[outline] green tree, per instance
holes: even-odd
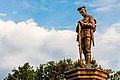
[[[35,75],[35,80],[44,80],[44,65],[46,64],[40,64],[40,66],[36,68]]]
[[[61,60],[58,62],[51,61],[47,63],[42,65],[41,63],[39,67],[37,67],[36,71],[35,75],[36,74],[35,80],[63,80],[65,77],[64,73],[65,71],[73,68],[73,63],[71,59],[66,59],[68,60],[63,59],[65,60]]]
[[[30,66],[29,63],[25,63],[21,68],[19,65],[18,70],[14,68],[12,71],[12,74],[10,74],[9,72],[8,77],[7,77],[3,80],[34,80],[35,75],[33,74],[35,73],[33,67]]]
[[[120,80],[120,71],[112,71],[111,69],[107,70],[109,71],[109,80]]]
[[[74,62],[70,59],[64,59],[62,60],[61,60],[57,62],[52,61],[48,62],[45,64],[40,64],[39,67],[35,68],[37,69],[35,71],[32,66],[29,65],[29,63],[25,63],[21,68],[19,65],[18,69],[13,68],[15,69],[13,69],[11,75],[9,72],[8,77],[7,77],[3,80],[64,80],[65,77],[64,72],[66,71],[80,66],[81,67],[79,63],[79,60],[78,60]],[[120,78],[120,71],[115,71],[117,72],[110,70],[112,69],[108,69],[109,75],[109,80],[119,80]],[[91,64],[92,68],[100,68],[102,69],[100,65],[99,67],[95,59],[91,59]],[[85,67],[84,61],[83,59],[83,64]]]

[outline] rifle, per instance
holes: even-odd
[[[78,32],[77,39],[79,48],[80,60],[80,65],[82,65],[82,47],[81,43],[82,45],[81,40],[81,28],[80,21],[78,21],[77,27],[76,30],[77,34]]]
[[[95,46],[94,39],[94,34],[93,34],[96,30],[96,24],[97,22],[94,18],[95,25],[91,32],[92,36],[91,34],[92,37],[91,37],[93,45],[94,46]]]
[[[92,40],[93,46],[95,46],[94,39],[94,35],[93,33],[91,38]]]

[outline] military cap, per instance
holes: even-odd
[[[87,8],[84,6],[82,6],[78,8],[77,11],[79,11],[83,8]]]

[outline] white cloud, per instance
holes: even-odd
[[[88,5],[88,3],[87,3],[83,0],[78,0],[73,3],[76,5]]]
[[[68,58],[77,59],[77,52],[75,38],[75,34],[73,31],[65,30],[60,31],[62,30],[57,31],[53,29],[52,30],[48,30],[41,27],[37,26],[37,23],[32,19],[28,19],[30,20],[20,22],[18,23],[14,23],[16,22],[9,20],[10,21],[6,21],[0,20],[0,57],[1,64],[0,69],[0,74],[5,73],[1,70],[9,70],[9,71],[15,67],[19,67],[17,66],[22,65],[26,62],[30,62],[30,63],[35,66],[39,66],[40,63],[44,63],[49,61],[52,60],[57,60],[57,61],[61,59]],[[6,75],[7,77],[7,74]]]
[[[100,13],[107,12],[108,12],[112,10],[112,8],[111,10],[112,6],[106,6],[108,7],[103,7],[97,8],[94,10],[92,11],[98,12],[102,12]]]
[[[15,22],[10,20],[8,21],[6,21],[0,20],[0,59],[1,63],[0,70],[0,74],[5,74],[2,76],[7,76],[7,73],[9,73],[9,71],[15,67],[19,67],[17,66],[22,65],[26,62],[31,62],[29,63],[35,67],[35,66],[39,66],[40,63],[44,63],[49,61],[52,60],[60,60],[64,58],[71,58],[74,60],[78,59],[79,57],[77,44],[76,39],[76,33],[72,31],[68,30],[55,30],[54,28],[51,30],[44,29],[43,27],[38,26],[36,22],[32,19],[29,19],[29,20],[16,23]],[[120,22],[114,24],[110,27],[103,30],[105,31],[95,33],[95,40],[96,44],[95,48],[92,48],[92,56],[96,58],[94,59],[97,59],[97,62],[105,68],[110,68],[118,70],[120,65],[119,60],[120,62],[119,58],[120,54],[119,55],[120,39]]]
[[[77,5],[82,5],[80,4],[85,5],[89,7],[93,7],[96,8],[92,11],[104,13],[105,12],[109,12],[114,10],[114,12],[117,8],[119,12],[120,8],[120,2],[117,0],[98,0],[86,2],[86,1],[79,0],[74,3]]]
[[[31,9],[31,10],[36,12],[37,11],[47,11],[48,9],[48,7],[46,7],[46,2],[47,4],[46,0],[40,0],[40,3],[37,3],[40,5],[35,5],[27,2],[25,1],[22,2],[23,7],[25,7],[27,9]]]
[[[6,16],[6,14],[2,13],[0,13],[0,16]]]
[[[118,0],[97,0],[95,1],[90,3],[89,6],[92,7],[103,7],[107,6],[114,5],[118,3]]]
[[[103,7],[111,5],[118,3],[118,0],[101,0],[89,1],[90,2],[82,0],[79,0],[74,2],[76,3],[74,4],[78,5],[82,4],[90,7]]]
[[[27,2],[25,1],[23,1],[22,4],[25,8],[33,8],[33,6]]]
[[[105,6],[103,6],[99,7],[92,11],[98,12],[102,12],[101,13],[105,12],[109,12],[114,10],[118,10],[119,12],[120,8],[120,3],[111,5]]]
[[[96,46],[94,50],[93,48],[93,54],[97,60],[102,65],[106,68],[107,65],[109,69],[110,68],[111,68],[115,70],[119,70],[120,68],[117,64],[120,64],[119,61],[119,56],[120,56],[119,52],[120,42],[119,44],[120,40],[120,35],[119,37],[120,33],[120,22],[114,24],[110,27],[106,27],[108,28],[103,30],[105,31],[100,32],[96,32]]]
[[[14,14],[15,14],[19,13],[16,11],[11,12]]]

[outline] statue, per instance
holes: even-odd
[[[92,43],[94,47],[94,33],[96,30],[96,21],[92,16],[88,15],[86,10],[85,6],[81,6],[83,7],[80,7],[77,9],[79,12],[83,17],[83,19],[79,21],[78,22],[76,29],[77,35],[77,40],[79,48],[80,57],[80,61],[76,62],[75,66],[76,67],[67,71],[65,71],[66,80],[74,80],[72,79],[77,80],[108,80],[109,74],[110,73],[106,70],[101,69],[101,68],[96,65],[97,66],[92,65],[94,64],[94,60],[92,64],[91,55],[91,43]],[[82,53],[84,54],[85,60],[85,65],[82,61]]]
[[[82,52],[84,55],[86,65],[86,67],[89,67],[87,68],[91,67],[90,60],[91,62],[91,43],[92,41],[94,47],[94,35],[93,34],[96,30],[96,24],[95,26],[96,22],[96,21],[92,16],[88,15],[86,10],[85,6],[81,6],[83,7],[79,7],[77,10],[78,12],[79,10],[79,12],[83,17],[83,19],[79,21],[78,22],[76,29],[77,34],[78,32],[77,36],[77,40],[79,48],[80,58],[80,64],[82,67]]]

